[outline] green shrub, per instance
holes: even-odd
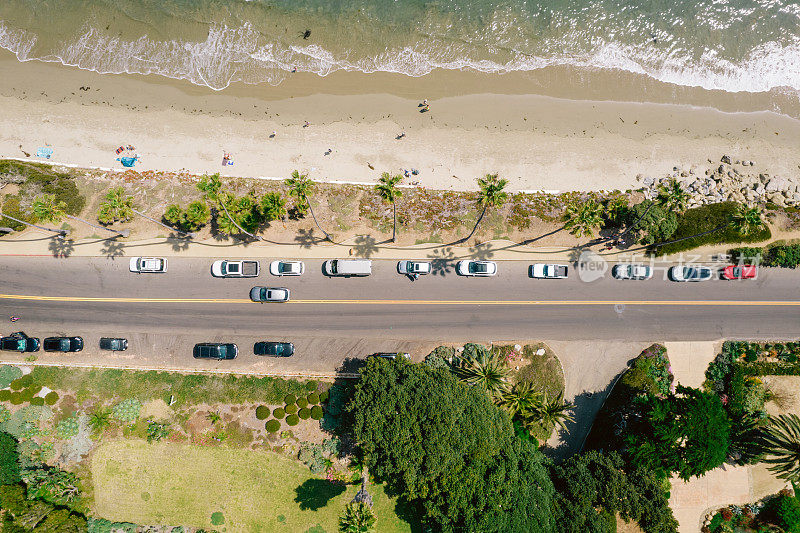
[[[12,390],[17,391],[22,390],[25,386],[25,385],[21,377],[14,380],[10,383],[10,386]]]
[[[320,473],[324,471],[325,467],[325,459],[322,446],[306,442],[301,445],[298,455],[298,459],[309,467],[310,471],[313,473]]]
[[[321,403],[327,401],[329,397],[329,393],[326,389],[326,391],[322,391],[319,396],[320,402]]]
[[[225,521],[223,513],[218,511],[211,514],[211,524],[215,526],[217,526],[221,525],[225,523]]]
[[[148,422],[147,433],[147,442],[159,441],[168,436],[170,432],[168,424],[156,422],[152,420]]]
[[[27,222],[32,223],[36,223],[36,217],[32,214],[22,209],[20,203],[20,199],[16,196],[6,195],[2,201],[2,213],[8,214],[11,217]],[[16,231],[20,231],[26,228],[27,226],[4,216],[0,216],[0,225],[4,227],[9,227]]]
[[[736,211],[737,202],[722,202],[689,209],[679,217],[677,229],[668,240],[672,241],[719,228],[717,231],[675,242],[661,246],[656,250],[658,254],[673,254],[707,245],[746,242],[758,242],[765,241],[771,238],[771,232],[767,226],[748,235],[742,235],[729,223],[731,215]]]
[[[307,408],[304,408],[299,410],[298,415],[300,419],[305,420],[309,419],[311,415],[311,411]]]
[[[45,399],[37,396],[31,399],[30,404],[36,406],[43,406],[45,403]]]
[[[0,432],[0,485],[10,485],[20,482],[19,458],[17,440],[11,435],[4,432]]]
[[[140,401],[136,399],[126,399],[112,407],[112,416],[117,420],[124,423],[130,423],[136,420],[139,416],[142,405]]]
[[[23,401],[21,393],[17,392],[13,392],[11,395],[10,402],[14,405],[19,405],[23,403]]]
[[[319,394],[315,393],[310,393],[306,398],[308,405],[315,405],[320,403],[320,398]]]
[[[292,415],[296,414],[298,410],[298,408],[296,404],[290,404],[285,406],[284,410],[287,414]]]
[[[800,502],[794,497],[788,495],[780,494],[773,501],[771,505],[772,513],[775,519],[776,524],[788,533],[796,533],[800,532]]]
[[[22,384],[22,388],[31,386],[33,384],[33,380],[32,375],[28,374],[23,376],[19,378],[18,377],[18,381]]]
[[[50,406],[55,405],[59,398],[59,396],[55,391],[51,391],[44,397],[45,403]]]
[[[25,402],[29,402],[33,399],[34,395],[34,393],[30,388],[26,388],[20,392],[21,397],[24,403]]]
[[[299,398],[296,403],[297,407],[300,409],[306,408],[308,405],[308,401],[304,398]]]
[[[315,380],[310,380],[306,382],[305,387],[307,391],[316,391],[318,387],[318,382]]]
[[[273,411],[272,416],[277,419],[282,419],[285,417],[286,413],[284,409],[280,407],[278,407]]]
[[[630,237],[641,244],[648,245],[666,241],[672,237],[678,226],[678,222],[676,213],[659,205],[653,205],[652,201],[645,200],[631,207],[626,214],[626,224],[631,225],[636,224],[631,231]]]
[[[774,266],[795,269],[800,263],[800,245],[796,244],[790,245],[775,245],[767,248],[764,263],[767,266]]]
[[[294,414],[290,414],[290,415],[286,417],[286,421],[287,425],[291,426],[295,426],[299,423],[299,419],[298,415]]]
[[[8,388],[12,381],[16,380],[22,376],[22,371],[18,367],[10,365],[2,365],[0,368],[0,389],[4,389]]]
[[[311,408],[310,413],[312,419],[315,420],[321,420],[321,419],[323,415],[323,410],[321,406],[317,405],[316,405]]]
[[[432,368],[450,369],[450,362],[455,356],[455,348],[447,346],[439,346],[425,357],[424,364]]]
[[[275,433],[280,429],[281,425],[279,421],[274,419],[269,419],[265,424],[265,429],[270,433]]]
[[[10,390],[4,389],[5,390],[0,390],[0,401],[9,401],[11,397],[11,393],[12,394]]]
[[[27,387],[32,393],[34,396],[41,392],[42,388],[44,388],[40,385],[38,384],[34,384]]]
[[[9,420],[11,416],[11,413],[9,409],[4,406],[0,406],[0,423],[3,423]]]
[[[287,394],[284,398],[284,403],[287,405],[293,404],[295,403],[297,399],[295,395],[293,394]]]
[[[55,195],[56,201],[62,201],[66,204],[65,209],[66,213],[73,215],[79,215],[85,204],[85,197],[80,192],[70,172],[58,172],[50,165],[39,163],[32,163],[25,161],[0,160],[0,175],[15,175],[24,177],[24,182],[20,184],[20,196],[31,197],[41,193]]]
[[[270,409],[267,407],[263,405],[258,405],[260,406],[256,407],[255,414],[257,419],[260,420],[265,420],[269,417],[270,413]]]
[[[79,431],[79,425],[77,417],[74,415],[59,422],[56,427],[55,432],[56,437],[63,440],[69,439],[77,435]]]

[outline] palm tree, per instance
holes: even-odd
[[[593,199],[580,202],[571,202],[567,207],[563,219],[565,223],[565,228],[570,229],[570,233],[578,237],[584,236],[589,237],[593,236],[594,230],[602,225],[603,221],[603,206]]]
[[[393,209],[393,227],[392,242],[396,242],[396,225],[397,221],[396,210],[396,199],[402,196],[402,191],[395,186],[403,179],[403,175],[399,174],[393,176],[386,172],[384,172],[375,188],[375,189],[384,201],[391,202]]]
[[[331,235],[326,232],[320,225],[315,215],[309,200],[309,196],[313,191],[314,183],[308,179],[307,174],[294,170],[289,179],[285,180],[285,184],[290,187],[290,196],[295,197],[296,201],[295,209],[302,215],[308,210],[311,214],[316,226],[325,236],[326,240],[333,242]]]
[[[503,392],[499,399],[498,404],[508,412],[512,417],[518,414],[536,410],[541,403],[543,395],[534,389],[532,384],[528,382],[520,382]]]
[[[530,414],[533,420],[543,427],[548,428],[556,426],[566,429],[566,422],[574,422],[574,416],[569,412],[574,408],[573,404],[563,401],[563,391],[550,399],[546,392],[542,395],[542,400],[538,408],[531,411]]]
[[[223,210],[227,218],[219,220],[218,224],[221,231],[230,235],[239,232],[249,236],[254,239],[261,240],[261,237],[250,232],[256,229],[258,222],[254,212],[256,206],[256,202],[251,196],[247,195],[240,198],[236,198],[230,193],[225,192],[219,194],[218,204]],[[229,209],[235,213],[232,216]]]
[[[475,358],[463,362],[457,369],[457,374],[461,380],[471,385],[477,386],[487,391],[493,399],[500,399],[507,389],[510,370],[497,354],[493,354],[487,350],[480,350]]]
[[[0,203],[0,220],[6,218],[13,221],[30,227],[34,227],[43,230],[55,233],[63,238],[68,234],[68,230],[62,229],[55,229],[49,228],[42,226],[37,225],[33,223],[18,219],[3,213],[2,210],[2,206]]]
[[[671,178],[667,185],[659,185],[658,190],[658,202],[666,208],[682,213],[687,209],[691,195],[684,189],[682,184],[675,178]]]
[[[89,424],[91,428],[96,434],[102,434],[111,422],[111,409],[101,407],[94,411],[89,418]]]
[[[496,207],[506,201],[508,194],[503,190],[509,182],[505,179],[500,179],[497,174],[488,174],[483,178],[478,178],[477,181],[480,189],[477,204],[482,207],[482,211],[472,231],[462,242],[466,242],[473,236],[486,213],[489,207]]]
[[[34,214],[38,219],[51,222],[57,222],[66,217],[86,224],[95,228],[111,232],[119,236],[127,237],[130,230],[123,230],[119,231],[97,225],[80,218],[67,214],[65,211],[66,204],[62,201],[56,201],[54,194],[43,194],[36,197],[32,203],[31,208]]]
[[[344,511],[339,520],[339,533],[375,533],[376,516],[370,506],[363,502],[358,502],[352,502],[346,505]]]
[[[98,212],[98,220],[103,224],[111,224],[117,221],[125,222],[131,220],[134,214],[133,208],[134,204],[134,200],[133,196],[125,196],[123,187],[117,187],[110,189],[105,196],[105,200],[100,204]]]
[[[768,418],[769,425],[762,429],[757,440],[757,449],[765,455],[760,461],[772,465],[767,468],[780,478],[788,480],[794,483],[800,481],[800,418],[794,414]]]
[[[763,216],[763,210],[758,206],[752,206],[745,204],[738,204],[736,209],[730,218],[730,222],[741,236],[746,236],[758,231],[765,227]]]

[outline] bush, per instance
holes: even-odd
[[[59,398],[59,395],[54,391],[50,391],[44,398],[46,404],[50,406],[55,405]]]
[[[304,408],[299,410],[298,415],[300,419],[305,420],[309,419],[311,414],[311,413],[310,409],[306,408]]]
[[[316,405],[320,403],[320,395],[317,393],[310,393],[306,398],[308,405]]]
[[[317,405],[316,405],[312,407],[310,411],[310,415],[313,420],[321,420],[321,419],[323,415],[323,410],[321,406]]]
[[[275,433],[280,430],[281,425],[279,421],[274,419],[269,419],[265,424],[265,429],[270,433]]]
[[[299,419],[298,415],[294,414],[290,414],[290,415],[286,417],[286,421],[287,425],[291,426],[295,426],[299,423]]]
[[[23,403],[23,401],[21,393],[17,392],[13,392],[11,395],[10,402],[14,405],[19,405]]]
[[[432,368],[438,368],[449,369],[450,365],[449,361],[455,356],[455,350],[453,347],[439,346],[425,357],[424,364]]]
[[[310,380],[306,382],[305,387],[307,391],[316,391],[318,387],[318,382],[315,380]]]
[[[152,420],[148,422],[147,433],[147,442],[159,441],[168,436],[170,432],[169,428],[167,424],[157,422]]]
[[[34,384],[27,387],[32,393],[34,396],[41,392],[42,388],[44,388],[40,385],[38,384]]]
[[[0,160],[0,175],[16,175],[24,177],[25,181],[20,184],[20,196],[34,196],[41,193],[55,195],[56,201],[62,201],[66,204],[65,209],[66,213],[73,215],[79,215],[85,204],[85,197],[80,192],[73,178],[70,173],[56,172],[52,166],[44,164],[5,160]]]
[[[22,372],[18,367],[10,365],[2,365],[0,368],[0,389],[6,389],[11,383],[13,381],[21,377],[22,376]]]
[[[30,400],[31,405],[38,406],[43,406],[45,403],[45,399],[41,397],[35,397]]]
[[[287,406],[288,405],[296,403],[297,397],[293,394],[287,394],[284,398],[284,402]]]
[[[33,384],[33,380],[32,375],[28,374],[26,375],[21,376],[23,377],[18,378],[19,383],[21,383],[23,388],[31,386]]]
[[[36,217],[22,209],[20,204],[20,200],[17,196],[6,195],[2,202],[2,212],[14,218],[31,223],[36,223]],[[27,226],[4,216],[0,216],[0,224],[4,227],[9,227],[16,231],[24,230]]]
[[[631,207],[626,214],[626,225],[637,224],[631,231],[631,237],[640,243],[646,245],[650,245],[668,240],[674,234],[678,224],[677,216],[673,211],[664,209],[661,205],[652,205],[652,201],[644,201]]]
[[[69,439],[77,435],[79,431],[79,425],[77,416],[73,416],[59,422],[56,427],[55,432],[56,437],[63,440]]]
[[[34,393],[30,388],[26,388],[20,392],[20,395],[24,403],[25,402],[29,402],[33,399],[34,395]]]
[[[17,391],[22,390],[25,386],[25,385],[21,377],[14,380],[10,383],[10,386],[12,390]]]
[[[299,398],[296,403],[297,407],[300,409],[306,408],[308,405],[308,401],[304,398]]]
[[[791,245],[778,245],[767,247],[764,263],[767,266],[774,266],[795,269],[800,263],[800,245],[795,244]]]
[[[0,485],[10,485],[20,482],[19,457],[17,446],[17,440],[11,435],[4,432],[0,432]]]
[[[738,248],[729,249],[729,253],[732,257],[732,261],[735,263],[749,264],[760,263],[763,255],[763,248],[759,247],[742,247]]]
[[[677,240],[721,227],[721,229],[704,235],[693,237],[661,246],[656,250],[660,254],[673,254],[707,245],[746,242],[761,242],[771,238],[771,232],[767,226],[748,235],[742,235],[729,223],[731,215],[735,212],[738,204],[734,202],[722,202],[714,204],[710,204],[687,210],[679,219],[677,228],[669,240]]]
[[[290,404],[285,406],[284,410],[287,414],[292,415],[296,414],[298,410],[298,406],[295,404]]]
[[[321,392],[319,396],[320,402],[321,403],[327,401],[329,397],[329,393],[326,389],[326,391]]]
[[[800,530],[800,503],[795,497],[781,494],[774,499],[771,505],[771,510],[775,520],[775,524],[780,527],[788,533],[798,533]]]
[[[11,397],[11,393],[12,394],[10,390],[4,389],[5,390],[0,390],[0,401],[9,401]]]
[[[279,420],[284,418],[286,414],[285,410],[282,408],[278,407],[273,411],[272,416],[277,419],[279,419]]]
[[[266,420],[270,415],[270,409],[263,405],[256,406],[255,415],[258,420]]]
[[[135,421],[139,416],[142,405],[140,401],[136,399],[126,399],[112,407],[112,416],[117,420],[124,423],[130,423]]]

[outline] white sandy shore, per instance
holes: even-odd
[[[770,112],[734,113],[683,105],[566,100],[540,95],[510,94],[463,94],[439,90],[428,113],[420,113],[415,95],[388,94],[386,85],[363,83],[367,76],[345,75],[329,80],[308,75],[303,97],[287,96],[287,88],[243,87],[217,93],[175,82],[134,76],[104,76],[40,62],[22,63],[0,54],[0,156],[23,157],[48,143],[54,149],[53,161],[85,166],[120,167],[114,148],[132,143],[142,158],[136,170],[187,170],[193,173],[217,172],[238,176],[288,176],[293,169],[308,171],[312,178],[348,181],[375,181],[382,171],[420,170],[412,179],[430,188],[464,190],[475,189],[475,178],[494,171],[509,180],[511,190],[568,190],[623,189],[637,187],[636,174],[663,175],[677,165],[686,167],[725,155],[751,161],[775,174],[798,174],[800,167],[800,121]],[[224,150],[233,153],[235,166],[223,167],[221,161]]]

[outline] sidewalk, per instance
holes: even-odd
[[[547,246],[533,246],[521,245],[508,240],[492,240],[470,246],[432,243],[404,246],[378,241],[370,235],[359,235],[336,244],[320,240],[308,241],[299,239],[297,243],[276,243],[268,240],[244,242],[233,238],[223,241],[211,239],[198,241],[179,238],[160,238],[141,240],[128,240],[121,238],[62,240],[45,231],[32,229],[11,238],[0,239],[0,256],[7,255],[68,257],[178,256],[187,257],[227,257],[321,259],[348,257],[392,260],[422,258],[437,260],[456,260],[463,259],[540,261],[544,260],[575,263],[584,249]],[[635,256],[637,261],[648,262],[642,250],[628,251],[618,250],[600,251],[596,245],[592,250],[609,262],[629,261]],[[722,252],[726,247],[715,249],[709,247],[696,254],[667,256],[657,261],[673,263],[697,257],[701,261],[709,261],[712,255]]]

